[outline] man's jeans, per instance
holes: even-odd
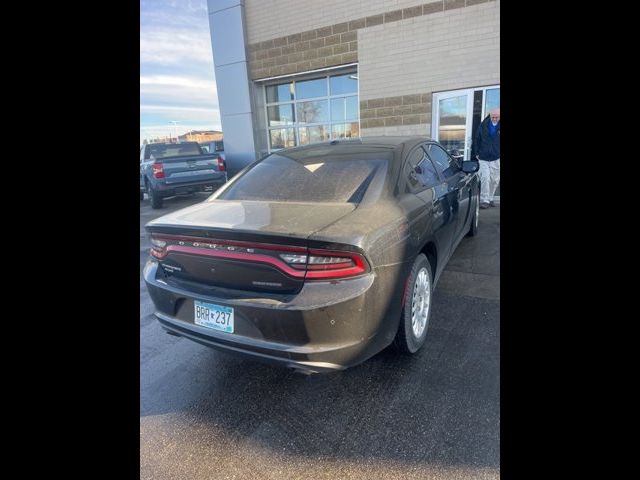
[[[499,184],[500,178],[500,159],[493,161],[489,161],[479,160],[480,167],[479,169],[479,173],[481,185],[480,200],[481,203],[488,203],[493,201],[495,192]]]

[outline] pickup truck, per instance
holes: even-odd
[[[218,154],[206,154],[197,142],[174,143],[156,143],[143,145],[140,152],[140,200],[144,200],[144,192],[148,195],[153,209],[162,208],[163,198],[202,191],[213,191],[228,181],[225,162]]]

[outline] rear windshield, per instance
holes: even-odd
[[[197,143],[183,143],[181,144],[152,144],[148,145],[145,154],[145,159],[159,159],[167,157],[180,156],[193,156],[202,154],[200,147]]]
[[[364,195],[368,186],[376,174],[385,174],[386,170],[387,160],[366,158],[349,158],[295,159],[276,154],[273,154],[257,164],[235,182],[217,198],[227,200],[252,200],[263,201],[343,203],[359,203]]]

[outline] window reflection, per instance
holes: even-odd
[[[287,148],[295,146],[294,129],[292,128],[288,128],[284,129],[270,129],[270,141],[272,149],[278,149]]]
[[[351,122],[353,123],[337,124],[332,125],[332,139],[347,138],[355,138],[359,137],[359,122]]]
[[[290,81],[289,83],[287,83],[276,85],[266,87],[266,93],[267,103],[274,103],[293,100],[293,85]]]
[[[320,97],[327,97],[327,81],[326,77],[322,77],[324,78],[319,79],[295,82],[296,100]]]
[[[331,100],[331,122],[340,122],[356,120],[358,119],[358,96],[352,96],[350,97],[346,97],[334,99]]]
[[[440,143],[449,151],[455,149],[463,151],[465,146],[467,95],[444,99],[439,101],[439,125],[438,138]]]
[[[299,129],[299,144],[304,145],[329,140],[329,125],[320,125],[322,126],[305,127]]]
[[[357,73],[325,75],[320,78],[289,82],[265,86],[267,128],[270,148],[275,149],[324,141],[334,138],[355,138],[359,136],[359,106]]]
[[[270,127],[286,125],[291,124],[294,122],[293,104],[286,104],[284,105],[274,106],[270,106],[267,108],[268,112],[268,121]]]
[[[320,101],[300,102],[296,104],[296,111],[298,122],[302,124],[307,123],[320,123],[329,121],[328,114],[328,101],[324,100]]]
[[[330,78],[330,91],[331,95],[336,95],[353,93],[357,93],[358,86],[358,82],[356,74],[348,74],[344,75],[334,76]]]
[[[486,89],[485,108],[485,118],[492,109],[500,107],[500,91],[499,87],[494,89]]]

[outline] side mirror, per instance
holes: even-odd
[[[462,171],[466,173],[474,173],[478,171],[479,169],[479,161],[475,160],[471,160],[467,161],[463,161],[462,164]]]
[[[414,168],[414,172],[418,175],[424,174],[421,166],[419,165],[415,167]]]

